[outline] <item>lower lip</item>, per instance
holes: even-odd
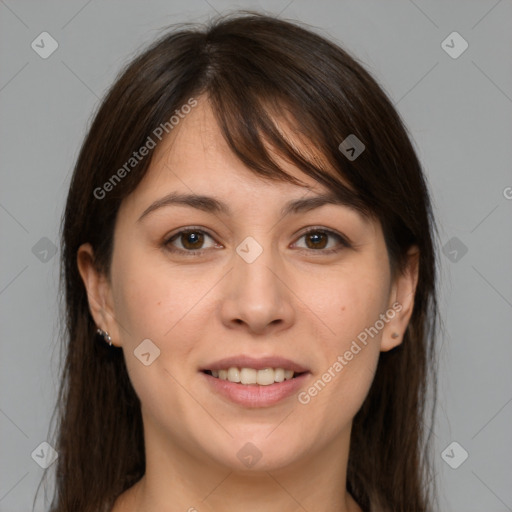
[[[285,381],[264,386],[262,385],[246,385],[232,382],[211,376],[211,375],[201,372],[213,390],[237,404],[247,407],[265,407],[273,405],[298,392],[303,385],[310,372],[307,372],[294,378]]]

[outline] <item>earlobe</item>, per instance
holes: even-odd
[[[407,253],[405,269],[397,276],[391,290],[389,312],[393,311],[392,316],[383,331],[381,342],[381,351],[388,351],[402,343],[403,337],[409,323],[414,307],[414,301],[419,275],[419,258],[420,254],[417,246],[412,246]]]
[[[94,257],[94,252],[91,244],[87,243],[80,246],[77,252],[77,263],[78,269],[87,292],[89,307],[92,317],[98,328],[110,334],[113,341],[119,339],[117,332],[117,325],[114,319],[112,306],[110,285],[106,276],[96,268]]]

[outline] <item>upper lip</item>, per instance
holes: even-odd
[[[272,356],[257,358],[245,355],[239,355],[221,359],[207,365],[201,370],[216,370],[229,369],[230,367],[245,368],[250,368],[258,370],[269,368],[281,368],[285,370],[291,370],[297,373],[301,373],[309,371],[308,369],[293,361],[286,358],[276,356]]]

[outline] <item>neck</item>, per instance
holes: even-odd
[[[150,429],[145,429],[146,457],[146,471],[144,477],[118,499],[112,512],[138,512],[142,510],[149,512],[173,512],[177,511],[198,512],[240,512],[295,512],[309,510],[320,512],[361,512],[360,508],[346,490],[346,472],[350,435],[350,430],[323,447],[321,451],[279,468],[265,467],[262,463],[259,471],[254,468],[243,471],[237,471],[210,460],[200,459],[201,454],[178,443],[170,443],[169,439]]]

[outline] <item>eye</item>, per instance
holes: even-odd
[[[205,237],[214,240],[211,236],[203,230],[193,227],[175,233],[163,243],[170,251],[191,254],[193,255],[202,253],[204,249],[203,245],[205,241]],[[179,243],[182,247],[176,247],[175,243]],[[222,247],[214,243],[213,246]]]
[[[164,246],[171,252],[189,255],[200,255],[209,248],[222,248],[223,246],[215,242],[212,236],[202,229],[193,227],[182,230],[172,235],[164,242]],[[314,227],[301,235],[299,239],[305,238],[306,247],[298,247],[300,251],[313,252],[318,252],[322,254],[329,253],[335,253],[351,246],[347,239],[340,234],[326,228]],[[333,239],[338,240],[338,244],[334,244],[334,247],[328,247],[329,243]],[[212,242],[209,247],[204,247],[205,239],[210,239]]]
[[[302,234],[299,240],[304,238],[306,243],[306,248],[300,248],[307,251],[327,253],[334,253],[346,248],[350,247],[350,243],[340,234],[328,229],[315,227]],[[338,240],[338,244],[330,248],[326,248],[330,239],[334,238]]]

